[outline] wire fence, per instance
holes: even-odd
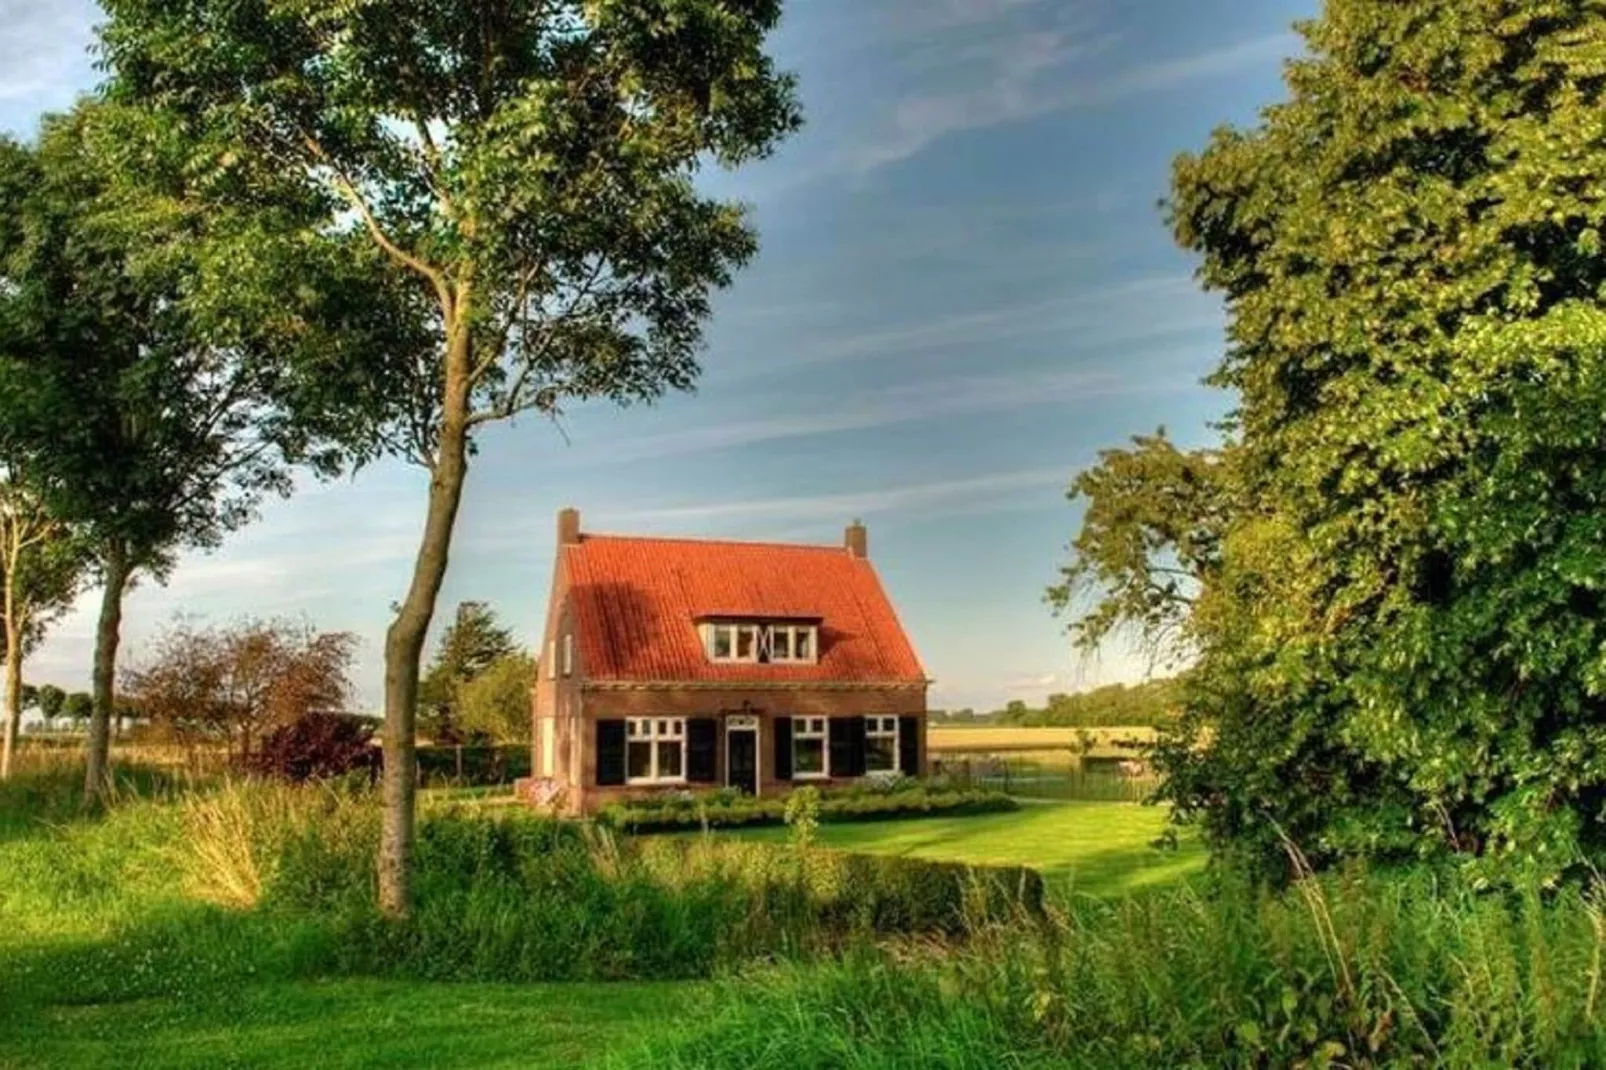
[[[1145,763],[1137,760],[1069,759],[1056,761],[996,754],[950,753],[934,756],[932,770],[936,774],[968,786],[996,789],[1018,797],[1063,800],[1112,801],[1140,802],[1151,796],[1159,785],[1159,779]]]

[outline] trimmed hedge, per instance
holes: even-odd
[[[684,792],[659,798],[632,800],[604,808],[599,817],[611,826],[638,833],[712,827],[729,827],[784,824],[786,797],[754,798],[726,791],[699,794]],[[918,785],[883,789],[866,786],[823,792],[819,803],[818,820],[827,823],[925,816],[953,816],[1014,811],[1021,804],[1001,791],[973,788],[936,788]]]

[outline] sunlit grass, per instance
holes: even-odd
[[[1204,851],[1188,836],[1177,850],[1161,850],[1151,845],[1165,831],[1166,812],[1159,808],[1130,803],[1098,802],[1029,802],[1018,812],[947,818],[924,818],[820,825],[818,836],[822,845],[849,850],[895,854],[976,864],[1024,864],[1038,869],[1057,890],[1112,895],[1173,883],[1203,869]],[[786,828],[737,829],[725,834],[770,841],[785,840]]]

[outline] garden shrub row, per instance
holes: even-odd
[[[954,816],[1015,811],[1021,804],[1001,791],[981,788],[953,787],[906,782],[883,790],[867,785],[821,792],[817,818],[822,822],[843,822],[925,816]],[[684,793],[618,803],[604,809],[598,818],[609,826],[636,833],[781,824],[785,822],[786,798],[756,798],[725,791],[699,794]]]

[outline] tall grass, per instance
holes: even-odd
[[[931,942],[856,951],[826,965],[776,968],[727,982],[715,1003],[689,1025],[609,1062],[614,1067],[773,1067],[794,1070],[833,1067],[1321,1067],[1326,1066],[1581,1067],[1606,1065],[1606,1037],[1601,1018],[1602,913],[1593,892],[1495,898],[1417,876],[1351,874],[1275,896],[1229,881],[1114,903],[1083,900],[1045,926],[988,925],[961,946]]]
[[[374,865],[380,823],[372,792],[221,780],[181,794],[123,798],[104,815],[83,814],[65,824],[34,824],[31,834],[0,846],[0,987],[65,1002],[170,994],[252,978],[357,975],[436,980],[534,981],[705,977],[745,961],[815,957],[892,933],[964,931],[976,919],[1041,900],[1041,883],[1023,870],[994,881],[960,865],[810,852],[710,837],[675,840],[616,839],[604,830],[542,818],[518,807],[426,806],[420,820],[415,869],[416,911],[405,923],[383,919],[377,910]]]

